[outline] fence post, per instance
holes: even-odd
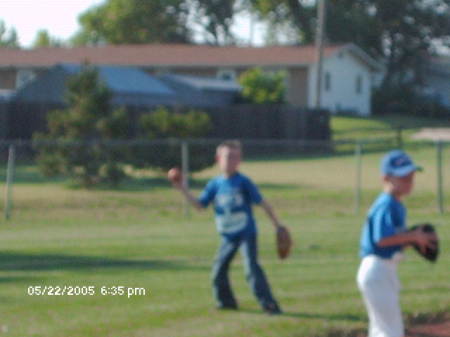
[[[441,140],[438,140],[436,144],[437,150],[437,187],[438,207],[439,213],[442,214],[444,213],[443,188],[443,174],[442,165],[443,167],[442,158],[442,151],[443,147],[442,142]]]
[[[182,141],[181,143],[182,171],[183,180],[182,184],[188,188],[189,188],[189,151],[188,142],[186,141]],[[189,202],[185,199],[184,198],[183,205],[183,212],[185,217],[189,217],[190,215],[190,206]]]
[[[404,148],[403,147],[402,131],[402,127],[397,127],[396,130],[396,137],[397,147],[400,149]]]
[[[356,165],[356,169],[355,196],[355,213],[358,214],[360,210],[361,202],[361,187],[362,165],[362,145],[360,142],[356,142],[355,145],[355,153]]]
[[[15,156],[16,152],[15,145],[10,145],[9,149],[8,158],[7,168],[6,181],[5,204],[5,220],[9,220],[11,218],[12,206],[12,191],[14,175],[15,163]]]

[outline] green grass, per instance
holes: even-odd
[[[339,143],[345,142],[335,146],[336,153],[351,153],[355,151],[355,142],[361,143],[363,151],[370,152],[384,151],[390,148],[398,148],[407,145],[416,146],[422,142],[411,139],[411,136],[419,131],[423,128],[431,128],[435,127],[442,128],[450,128],[450,120],[437,119],[393,114],[393,115],[365,117],[337,116],[332,116],[330,120],[330,125],[332,132],[332,140]]]
[[[407,129],[416,129],[426,127],[450,127],[450,120],[434,119],[422,117],[417,117],[411,116],[390,114],[385,116],[376,116],[368,118],[361,117],[339,116],[332,116],[331,121],[331,127],[334,133],[344,133],[358,129],[362,130],[366,129],[387,128],[396,128],[401,127]]]
[[[182,216],[182,199],[156,174],[128,182],[118,190],[85,190],[71,188],[69,183],[60,179],[50,180],[40,177],[34,166],[19,166],[14,187],[14,218],[8,222],[0,219],[0,333],[6,336],[85,337],[140,336],[175,337],[260,337],[279,336],[286,337],[344,335],[349,331],[365,329],[367,321],[362,302],[355,284],[355,276],[358,265],[357,247],[365,210],[379,191],[378,163],[381,153],[373,153],[363,156],[363,188],[362,211],[357,215],[354,211],[354,181],[355,159],[351,156],[327,156],[316,158],[255,159],[242,164],[242,171],[252,177],[260,186],[263,193],[293,232],[295,248],[291,257],[282,263],[275,256],[273,230],[260,209],[256,210],[260,234],[260,257],[274,292],[286,314],[278,317],[268,317],[261,312],[245,281],[240,258],[235,259],[231,272],[232,282],[242,310],[235,312],[217,312],[214,308],[210,286],[210,268],[218,243],[211,212],[193,213],[189,220]],[[403,284],[402,305],[406,316],[450,311],[448,274],[450,259],[449,204],[444,215],[436,214],[435,190],[436,172],[434,147],[409,147],[408,149],[426,170],[417,176],[416,192],[406,201],[411,223],[427,220],[437,223],[442,240],[441,262],[432,266],[421,260],[411,251],[400,268],[400,276]],[[30,285],[65,286],[95,286],[96,296],[27,296],[27,289]],[[100,287],[115,286],[146,288],[146,296],[101,296]],[[194,192],[198,193],[205,180],[217,173],[213,168],[194,175]],[[445,192],[450,189],[450,179],[445,179]],[[4,166],[0,170],[0,179],[4,182]]]

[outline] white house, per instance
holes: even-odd
[[[95,65],[114,65],[138,67],[153,75],[172,74],[212,77],[235,80],[245,71],[254,67],[259,67],[267,71],[284,71],[286,75],[286,101],[292,105],[305,107],[314,107],[316,92],[316,50],[314,46],[285,46],[253,47],[190,45],[169,45],[153,44],[151,45],[127,45],[67,48],[42,48],[31,50],[9,49],[0,49],[0,90],[15,90],[44,71],[59,63],[81,63],[87,61]],[[370,115],[370,104],[375,75],[383,73],[383,65],[371,57],[355,44],[327,45],[324,49],[324,59],[321,107],[327,108],[333,112],[345,111],[364,116]]]
[[[373,87],[377,85],[376,80],[380,73],[383,73],[383,65],[373,59],[362,50],[354,45],[350,44],[341,48],[326,58],[323,63],[320,106],[334,112],[348,112],[363,116],[367,116],[371,114],[371,96]],[[308,84],[308,106],[314,107],[316,103],[317,93],[317,64],[315,63],[310,65],[309,69]]]

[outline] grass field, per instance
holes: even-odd
[[[172,190],[162,177],[150,172],[146,178],[127,182],[117,190],[84,190],[71,187],[63,179],[48,180],[39,176],[34,166],[18,166],[14,191],[15,208],[12,221],[0,220],[0,336],[92,337],[242,337],[276,337],[348,336],[351,331],[364,329],[368,321],[355,282],[355,275],[358,265],[357,246],[365,211],[354,214],[354,157],[341,155],[316,158],[288,158],[252,160],[243,164],[242,171],[252,177],[260,186],[262,192],[293,232],[295,248],[291,257],[282,263],[275,256],[273,230],[260,210],[256,210],[260,233],[260,257],[273,289],[285,312],[282,316],[270,317],[262,313],[245,282],[240,258],[236,259],[232,268],[232,282],[242,310],[235,312],[216,312],[212,298],[209,278],[211,265],[218,242],[211,212],[194,213],[187,220],[182,214],[181,197]],[[402,304],[406,317],[450,311],[449,282],[450,204],[446,208],[447,214],[438,215],[435,199],[435,152],[433,147],[411,147],[410,151],[426,171],[418,175],[416,192],[407,201],[410,223],[428,220],[437,224],[442,240],[441,261],[436,265],[429,265],[410,252],[399,270],[403,285]],[[363,157],[363,207],[364,211],[379,190],[378,163],[381,153],[371,153]],[[92,296],[28,296],[27,288],[33,286],[94,286],[96,294]],[[100,295],[103,286],[110,287],[145,288],[146,296],[128,296]],[[209,169],[194,175],[193,187],[196,192],[217,170]],[[3,165],[0,169],[0,180],[5,181]],[[445,191],[450,189],[450,181],[446,180]]]

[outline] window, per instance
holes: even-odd
[[[16,78],[16,89],[18,89],[22,87],[29,82],[35,78],[35,74],[32,70],[26,69],[21,69],[19,70],[18,70]]]
[[[331,74],[328,72],[326,72],[325,75],[325,82],[324,80],[325,91],[330,91],[331,89]]]
[[[219,70],[217,74],[217,78],[224,80],[228,80],[233,81],[236,79],[237,75],[236,76],[236,71],[232,70]]]
[[[357,75],[356,80],[356,84],[355,82],[356,88],[355,86],[356,92],[357,94],[361,94],[362,92],[363,80],[361,75]]]

